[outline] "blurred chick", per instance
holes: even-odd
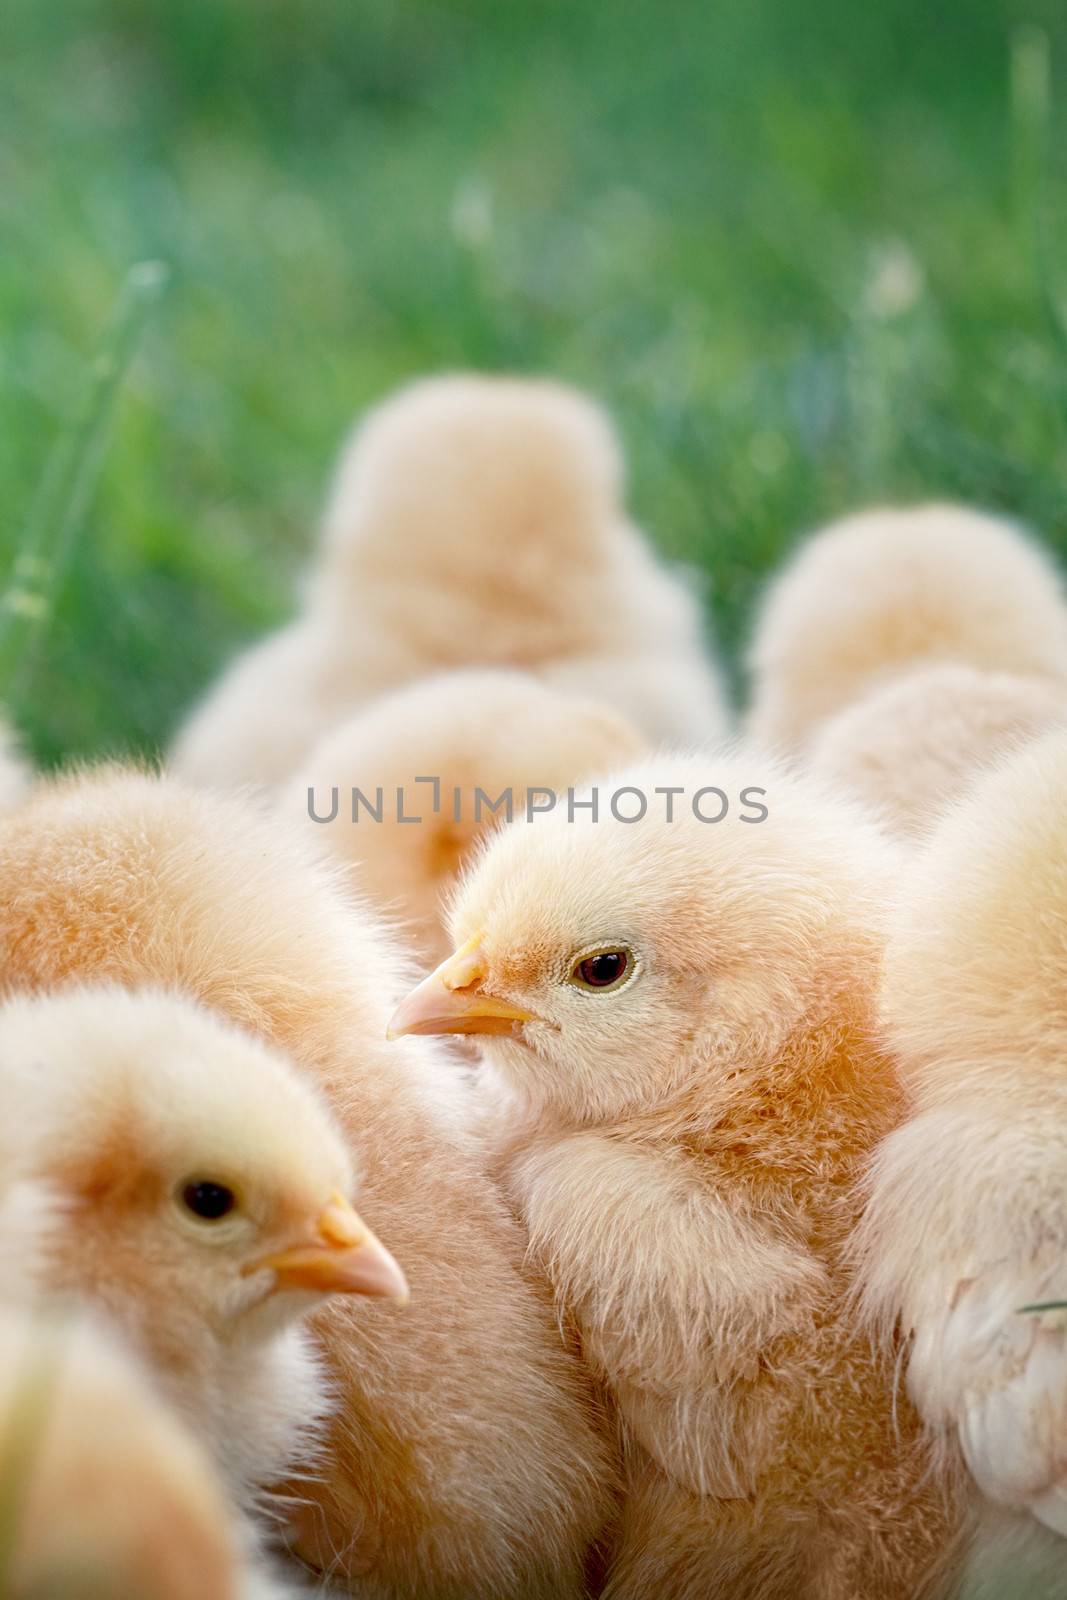
[[[979,1573],[1003,1565],[1002,1540],[1011,1541],[1014,1591],[1032,1596],[1061,1595],[1067,1555],[1067,1313],[1025,1308],[1067,1299],[1067,1090],[1062,1067],[1067,1046],[1067,832],[1063,804],[1067,775],[1067,734],[1059,730],[1033,743],[978,783],[967,802],[948,814],[901,884],[900,901],[887,952],[882,1004],[885,1028],[901,1059],[915,1101],[911,1116],[878,1149],[857,1247],[864,1266],[866,1307],[877,1327],[898,1319],[911,1338],[906,1386],[950,1459],[960,1451],[982,1494],[1005,1511],[974,1559]],[[1031,1571],[1055,1539],[1055,1578],[1046,1586]]]
[[[497,812],[489,809],[509,793],[512,813],[523,815],[529,785],[548,790],[564,804],[567,788],[592,772],[638,757],[645,741],[622,715],[601,703],[553,690],[522,672],[467,672],[444,674],[388,695],[323,739],[280,801],[283,814],[311,827],[330,853],[350,867],[354,883],[365,889],[380,908],[403,918],[420,954],[437,961],[447,952],[448,942],[440,921],[443,896],[480,838],[506,819],[505,801]],[[373,806],[382,790],[381,821],[375,821],[358,801],[359,824],[352,822],[351,793],[357,787]],[[338,817],[329,824],[311,824],[310,792],[317,817],[329,816],[333,790],[338,794]],[[415,781],[420,773],[435,778],[440,788]],[[397,793],[402,797],[402,821],[398,819]],[[545,797],[533,796],[530,804],[545,805]]]
[[[295,1489],[311,1506],[297,1517],[299,1552],[362,1596],[428,1600],[544,1600],[583,1593],[585,1561],[613,1509],[614,1461],[586,1378],[560,1339],[546,1291],[524,1265],[525,1237],[485,1173],[483,1153],[467,1125],[473,1118],[469,1088],[430,1040],[388,1046],[385,1027],[404,978],[385,933],[298,833],[246,804],[135,773],[106,769],[42,786],[26,807],[0,824],[0,970],[19,989],[107,979],[138,988],[162,983],[194,996],[289,1055],[325,1093],[341,1123],[358,1172],[360,1203],[406,1266],[413,1298],[402,1314],[380,1301],[334,1300],[312,1319],[336,1401],[327,1446],[314,1475]]]
[[[249,1573],[210,1459],[152,1389],[129,1352],[85,1319],[65,1323],[10,1309],[0,1312],[0,1500],[8,1533],[0,1563],[5,1600],[250,1600],[253,1593],[266,1595]]]
[[[926,667],[891,681],[830,718],[814,735],[807,762],[813,771],[860,802],[889,830],[905,839],[923,835],[946,807],[960,799],[977,773],[1003,759],[1022,744],[1067,720],[1067,684],[979,670],[961,664]]]
[[[950,662],[988,671],[1067,682],[1067,617],[1060,579],[1041,550],[1011,523],[958,505],[931,504],[917,507],[875,509],[842,519],[807,540],[773,585],[761,610],[748,659],[754,685],[748,731],[763,745],[803,750],[821,723],[901,673]]]
[[[851,1217],[848,1188],[868,1150],[900,1113],[893,1067],[873,1043],[872,1014],[884,914],[897,853],[858,815],[813,784],[738,754],[639,767],[600,785],[600,816],[558,814],[502,832],[459,890],[450,922],[457,951],[399,1007],[393,1033],[476,1033],[507,1109],[506,1181],[564,1313],[577,1321],[585,1354],[612,1389],[627,1444],[631,1473],[619,1557],[605,1592],[613,1597],[758,1600],[911,1596],[947,1562],[956,1519],[949,1492],[925,1485],[928,1463],[916,1420],[905,1403],[894,1416],[892,1343],[876,1348],[849,1323],[843,1252]],[[714,817],[705,784],[734,796],[757,776],[769,814],[761,823],[734,811],[718,825],[696,821],[691,801]],[[649,798],[645,820],[623,825],[605,814],[606,793],[622,785]],[[664,785],[675,791],[673,824],[666,821]]]
[[[582,394],[553,382],[468,374],[427,379],[402,390],[366,416],[342,456],[299,617],[237,660],[179,736],[172,759],[177,773],[204,785],[273,784],[291,777],[323,733],[376,695],[436,671],[469,666],[521,667],[628,710],[651,739],[697,743],[720,736],[727,722],[719,682],[704,649],[698,604],[682,582],[663,568],[624,513],[621,453],[606,414]]]
[[[201,1439],[207,1440],[237,1500],[251,1507],[257,1491],[308,1461],[327,1404],[313,1344],[298,1322],[325,1296],[339,1292],[405,1298],[406,1283],[395,1261],[358,1218],[348,1198],[354,1186],[352,1162],[325,1108],[309,1085],[275,1052],[184,998],[148,988],[135,993],[103,985],[9,999],[0,1009],[0,1108],[20,1132],[23,1168],[61,1208],[39,1241],[31,1275],[38,1293],[90,1302],[123,1329]]]

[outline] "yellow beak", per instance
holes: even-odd
[[[323,1295],[349,1293],[388,1298],[404,1305],[410,1297],[406,1278],[399,1264],[344,1197],[336,1192],[317,1219],[314,1241],[261,1259],[246,1267],[245,1275],[270,1269],[275,1275],[275,1290],[296,1289]]]
[[[536,1019],[535,1014],[497,998],[482,988],[486,967],[479,937],[475,936],[449,957],[404,999],[391,1020],[387,1033],[389,1040],[408,1034],[514,1034],[522,1023]]]

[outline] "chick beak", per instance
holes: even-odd
[[[270,1269],[275,1275],[275,1291],[299,1289],[323,1296],[342,1293],[388,1298],[404,1305],[410,1297],[406,1278],[399,1264],[344,1197],[336,1192],[317,1219],[314,1241],[261,1259],[246,1267],[246,1274]]]
[[[390,1022],[386,1037],[393,1039],[409,1034],[515,1034],[522,1023],[536,1019],[535,1014],[510,1004],[485,991],[482,985],[488,971],[479,937],[475,936],[451,955],[403,1000]]]

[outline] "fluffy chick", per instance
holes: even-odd
[[[325,1093],[342,1125],[359,1174],[360,1203],[405,1266],[413,1296],[403,1314],[381,1302],[334,1300],[312,1319],[336,1399],[326,1450],[315,1477],[300,1486],[311,1507],[300,1519],[297,1547],[307,1559],[362,1595],[413,1600],[548,1600],[582,1593],[584,1561],[613,1507],[613,1462],[587,1382],[559,1336],[547,1294],[524,1266],[525,1239],[485,1172],[483,1155],[468,1127],[470,1090],[428,1040],[390,1047],[384,1032],[404,974],[381,927],[348,895],[299,833],[244,803],[135,773],[107,770],[42,786],[25,808],[0,824],[0,967],[12,985],[34,988],[104,978],[136,988],[164,983],[203,1001],[289,1055]]]
[[[1018,746],[1067,720],[1067,684],[1003,673],[986,672],[964,665],[925,667],[889,682],[830,718],[814,735],[807,762],[814,771],[865,805],[881,824],[904,839],[922,836],[946,807],[960,799],[977,774],[1006,757]]]
[[[380,908],[403,918],[421,955],[438,961],[449,947],[441,922],[442,899],[478,841],[512,814],[524,815],[528,788],[534,785],[564,799],[568,787],[594,772],[638,757],[645,745],[639,733],[622,715],[597,702],[551,689],[525,673],[472,671],[445,674],[392,693],[324,738],[280,800],[283,814],[310,828]],[[382,813],[377,821],[359,800],[354,823],[350,798],[355,787]],[[436,779],[439,787],[415,781],[418,774]],[[316,820],[330,816],[336,795],[337,817],[328,824]],[[534,795],[530,803],[544,806],[549,799]],[[512,798],[493,810],[504,794]]]
[[[307,1461],[326,1406],[324,1385],[302,1319],[325,1295],[341,1292],[406,1297],[404,1275],[351,1208],[353,1162],[316,1092],[274,1051],[184,998],[150,989],[129,993],[110,984],[9,999],[0,1009],[0,1106],[20,1132],[22,1173],[41,1186],[60,1210],[39,1240],[31,1276],[38,1292],[92,1303],[124,1331],[216,1458],[237,1500],[250,1507],[262,1487]]]
[[[726,721],[720,685],[703,647],[699,607],[682,582],[663,568],[624,513],[620,451],[606,415],[584,395],[553,382],[458,374],[426,380],[404,389],[369,414],[343,453],[299,617],[236,661],[181,733],[172,758],[179,774],[203,784],[275,783],[291,776],[322,734],[372,697],[435,671],[469,666],[522,667],[625,706],[653,739],[694,743],[720,735]]]
[[[1012,1537],[1016,1583],[1021,1563],[1043,1560],[1042,1542],[1067,1533],[1067,1318],[1062,1310],[1036,1313],[1024,1308],[1067,1298],[1067,1090],[1062,1073],[1067,1037],[1067,837],[1062,806],[1067,777],[1067,733],[1055,732],[1019,751],[1006,766],[985,776],[965,803],[948,814],[904,878],[887,951],[882,1006],[885,1028],[900,1057],[914,1098],[913,1114],[879,1147],[870,1180],[870,1199],[856,1243],[864,1267],[865,1305],[878,1326],[898,1318],[912,1340],[907,1366],[907,1387],[950,1458],[960,1450],[981,1492],[1005,1511],[996,1535]],[[1034,1580],[1027,1595],[1061,1594],[1067,1545],[1058,1539],[1057,1577],[1050,1588]],[[977,1565],[997,1564],[997,1551],[982,1547]]]
[[[880,508],[844,518],[807,540],[771,588],[759,616],[748,658],[753,684],[749,731],[764,745],[803,749],[820,723],[903,671],[951,661],[990,671],[1067,681],[1067,620],[1060,580],[1043,553],[1011,523],[961,506],[932,504],[911,508]]]
[[[911,1596],[939,1569],[955,1525],[951,1497],[923,1486],[927,1463],[917,1422],[906,1405],[893,1417],[893,1352],[852,1333],[843,1252],[852,1214],[848,1189],[866,1153],[900,1112],[896,1075],[872,1039],[872,1013],[884,915],[897,852],[858,815],[811,783],[741,754],[642,767],[599,786],[600,794],[626,784],[651,800],[645,820],[627,824],[583,812],[515,825],[497,838],[459,891],[450,922],[457,952],[405,1000],[392,1031],[478,1033],[514,1131],[503,1157],[508,1186],[559,1301],[615,1399],[632,1463],[620,1554],[606,1592],[613,1597],[800,1597]],[[734,797],[757,776],[769,815],[761,822],[735,807],[719,825],[697,821],[690,800],[712,782]],[[666,821],[664,785],[675,789],[673,824]]]
[[[16,1600],[249,1600],[245,1562],[213,1463],[156,1394],[128,1351],[87,1320],[60,1323],[10,1308],[0,1313],[0,1494],[11,1518],[2,1564],[4,1595]]]

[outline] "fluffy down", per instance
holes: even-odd
[[[976,775],[1009,755],[1014,749],[1067,720],[1067,684],[984,671],[962,665],[924,667],[894,680],[831,717],[815,734],[808,759],[812,769],[860,802],[887,828],[905,839],[926,833],[941,812],[963,795]]]
[[[1024,1309],[1067,1297],[1067,1086],[1062,1069],[1067,1045],[1067,828],[1062,807],[1067,775],[1067,735],[1057,731],[1033,743],[979,783],[965,804],[947,815],[903,880],[887,957],[882,1006],[886,1030],[901,1057],[914,1097],[913,1115],[881,1145],[872,1168],[869,1203],[858,1238],[868,1313],[880,1327],[898,1318],[911,1339],[907,1386],[947,1456],[960,1451],[983,1495],[1020,1519],[1014,1543],[1040,1560],[1043,1530],[1067,1536],[1067,1313]],[[1036,1579],[1027,1594],[1060,1594],[1067,1543],[1059,1544],[1058,1583],[1044,1588]]]
[[[745,754],[640,767],[599,786],[685,792],[669,824],[661,807],[636,824],[557,815],[500,834],[458,891],[450,923],[457,951],[400,1006],[393,1031],[477,1033],[505,1114],[502,1167],[536,1254],[615,1402],[630,1468],[621,1549],[606,1590],[616,1600],[801,1597],[912,1596],[949,1566],[956,1525],[951,1482],[932,1480],[917,1421],[906,1402],[894,1412],[892,1339],[875,1348],[849,1321],[844,1250],[852,1215],[848,1189],[870,1149],[901,1113],[896,1072],[872,1040],[875,985],[896,851],[844,802],[766,762]],[[733,796],[753,782],[763,786],[768,817],[756,823],[735,808],[719,825],[697,822],[688,799],[711,783]]]
[[[704,651],[699,606],[682,582],[663,568],[624,513],[620,451],[606,415],[585,396],[553,382],[470,375],[428,379],[401,391],[367,416],[342,456],[301,611],[294,622],[238,659],[187,725],[173,752],[176,771],[201,784],[275,783],[290,778],[324,732],[378,694],[436,671],[470,666],[521,667],[628,709],[651,739],[695,743],[720,736],[727,722],[718,679]]]
[[[585,1556],[611,1508],[612,1462],[581,1372],[561,1343],[545,1293],[523,1268],[524,1238],[483,1171],[482,1156],[467,1128],[467,1087],[427,1041],[390,1047],[383,1036],[402,973],[382,931],[295,833],[248,806],[142,775],[108,770],[43,787],[25,808],[0,826],[0,963],[10,983],[29,990],[111,979],[135,989],[163,984],[194,996],[291,1058],[326,1096],[343,1128],[359,1180],[360,1207],[405,1265],[412,1301],[403,1311],[381,1301],[334,1301],[313,1317],[337,1404],[319,1477],[298,1486],[308,1501],[297,1538],[303,1555],[364,1597],[543,1597],[580,1594]]]
[[[507,801],[492,809],[508,793],[511,813],[523,815],[529,786],[551,791],[564,803],[567,789],[595,771],[637,757],[645,742],[625,718],[598,702],[554,690],[523,673],[470,671],[442,675],[389,695],[323,739],[280,801],[283,815],[312,830],[328,851],[348,867],[353,879],[383,910],[404,919],[421,955],[439,960],[449,946],[441,924],[442,900],[479,839],[508,819]],[[351,798],[354,787],[382,812],[378,822],[358,799],[354,823]],[[418,775],[436,778],[439,788],[415,781]],[[332,822],[310,821],[331,815],[336,796],[337,816]],[[531,797],[534,805],[549,803],[543,795]]]
[[[752,677],[751,734],[763,744],[790,749],[804,748],[821,722],[900,673],[925,665],[956,663],[994,672],[1067,681],[1067,619],[1060,580],[1043,553],[1012,524],[961,506],[932,504],[909,509],[883,508],[844,518],[807,540],[772,587],[761,610],[748,660]]]
[[[9,1309],[0,1312],[0,1470],[6,1486],[18,1483],[18,1506],[4,1554],[4,1593],[8,1600],[38,1600],[44,1596],[121,1600],[246,1600],[244,1564],[222,1488],[209,1459],[155,1394],[130,1354],[90,1322],[56,1322]]]
[[[0,1104],[6,1122],[19,1130],[19,1177],[47,1197],[26,1277],[38,1295],[90,1303],[123,1329],[181,1413],[209,1444],[236,1500],[250,1510],[260,1489],[307,1464],[328,1403],[312,1345],[298,1321],[330,1292],[404,1293],[403,1277],[348,1204],[355,1180],[346,1146],[312,1087],[273,1051],[187,1000],[159,992],[101,985],[9,999],[0,1009]],[[208,1185],[230,1198],[220,1215],[196,1213],[190,1191]],[[322,1233],[319,1218],[341,1227],[336,1245]]]

